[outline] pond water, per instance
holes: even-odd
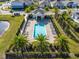
[[[5,32],[6,31],[7,31],[10,25],[11,24],[7,21],[0,21],[0,38]]]

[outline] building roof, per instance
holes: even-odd
[[[54,5],[54,7],[61,8],[59,9],[64,9],[65,5],[61,2],[55,2]]]
[[[34,3],[31,1],[27,1],[23,3],[26,3],[24,4],[28,6]]]
[[[24,8],[24,3],[20,2],[12,2],[11,4],[12,8]]]
[[[79,5],[75,2],[70,2],[66,5],[69,7],[74,8],[78,6]]]

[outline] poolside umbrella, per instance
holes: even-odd
[[[75,2],[70,2],[66,5],[70,8],[75,8],[79,5]]]

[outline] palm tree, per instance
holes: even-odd
[[[23,55],[23,52],[27,50],[29,46],[29,44],[27,38],[25,39],[26,38],[22,35],[18,35],[20,36],[16,36],[14,40],[14,44],[15,48],[14,51],[18,53],[21,52]]]
[[[69,15],[68,15],[66,11],[64,13],[63,11],[62,17],[65,19],[63,20],[67,20]]]
[[[65,21],[66,25],[70,26],[69,25],[69,24],[72,25],[71,20],[73,19],[70,18],[68,13],[66,12],[65,11],[62,15],[62,20],[63,18],[62,22],[63,28],[64,26],[63,24]]]
[[[68,0],[71,1],[73,0]]]
[[[71,17],[72,13],[72,10],[70,10],[72,9],[68,10],[68,13]]]
[[[63,14],[61,16],[62,20],[62,24],[61,24],[63,27],[64,29],[64,25],[66,22],[69,23],[69,17],[67,13],[68,12],[63,12]]]
[[[46,41],[46,37],[42,35],[37,35],[39,36],[35,39],[37,40],[32,43],[34,51],[38,51],[42,53],[43,55],[43,52],[48,52],[49,50],[49,48],[50,44]]]
[[[66,38],[67,39],[64,35],[59,35],[61,36],[57,37],[57,44],[55,44],[57,48],[58,46],[58,51],[61,52],[66,51],[64,52],[69,52],[68,40],[67,42]]]
[[[40,5],[38,0],[33,0],[33,4],[38,7]]]
[[[58,8],[54,8],[55,16],[56,21],[58,19],[58,15],[60,14],[58,14],[59,10]]]

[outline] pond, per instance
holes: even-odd
[[[10,25],[11,24],[7,21],[0,21],[0,38],[5,32],[6,31],[7,31]]]

